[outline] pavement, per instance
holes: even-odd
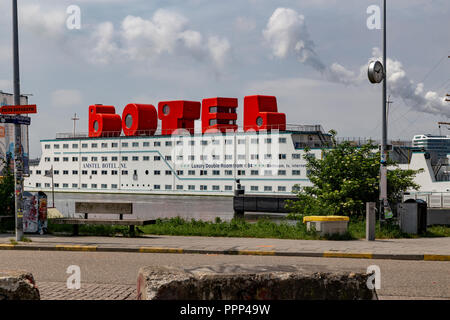
[[[240,255],[286,256],[309,257],[340,258],[369,259],[411,260],[422,261],[450,261],[450,237],[442,238],[390,239],[382,239],[374,241],[357,240],[343,241],[315,240],[295,240],[273,239],[242,238],[204,237],[166,236],[145,236],[136,238],[114,237],[62,236],[48,235],[25,235],[32,242],[19,242],[15,244],[10,241],[15,238],[13,234],[0,234],[0,250],[80,251],[105,252],[173,253],[184,254],[207,254]]]

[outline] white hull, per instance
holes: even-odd
[[[304,146],[309,145],[313,147],[310,152],[321,158],[323,145],[317,138],[317,133],[307,132],[286,131],[267,133],[245,133],[196,135],[185,137],[167,136],[65,139],[41,140],[42,154],[39,165],[30,167],[30,176],[25,179],[24,187],[26,191],[41,191],[48,192],[52,190],[52,178],[44,174],[53,167],[53,185],[55,192],[184,195],[233,195],[237,185],[236,180],[239,179],[247,194],[292,194],[297,185],[302,186],[310,185],[307,175]]]

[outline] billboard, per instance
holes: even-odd
[[[4,159],[11,169],[13,170],[14,166],[13,160],[14,158],[14,124],[0,123],[0,159]],[[29,175],[29,153],[28,130],[28,126],[23,125],[21,126],[22,136],[23,155],[24,169],[24,175]],[[5,93],[0,90],[0,107],[7,105],[14,105],[14,98],[13,94]],[[21,105],[28,105],[28,96],[21,96]],[[0,177],[4,170],[4,164],[2,160],[0,163]]]

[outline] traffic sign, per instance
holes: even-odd
[[[31,121],[31,118],[24,116],[18,116],[4,115],[0,115],[0,123],[10,123],[24,125],[30,125]]]
[[[4,106],[0,108],[0,113],[5,114],[33,114],[37,113],[37,106],[35,105],[18,105],[16,106]]]

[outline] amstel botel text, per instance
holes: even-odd
[[[89,106],[89,133],[59,134],[56,139],[41,140],[42,156],[38,163],[30,165],[30,176],[25,179],[25,189],[31,191],[50,191],[53,187],[56,192],[129,193],[164,194],[232,195],[239,180],[246,193],[290,194],[302,186],[309,185],[304,156],[306,146],[317,157],[321,157],[321,149],[330,145],[331,137],[318,125],[286,125],[286,114],[278,112],[276,97],[256,95],[244,97],[244,127],[239,129],[237,123],[238,98],[208,98],[200,102],[180,100],[159,102],[157,111],[152,104],[127,104],[121,116],[117,114],[114,106],[94,105]],[[195,133],[194,122],[201,118],[201,133]],[[162,123],[158,130],[158,118]]]

